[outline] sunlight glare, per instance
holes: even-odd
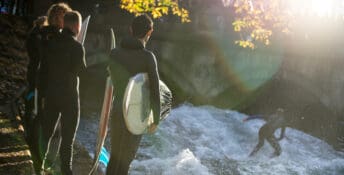
[[[330,17],[332,14],[333,9],[334,11],[333,7],[333,3],[332,0],[312,0],[311,9],[313,14],[315,14],[321,17],[328,16]]]
[[[338,10],[334,6],[333,0],[302,0],[304,1],[296,0],[289,0],[287,4],[288,4],[288,7],[287,7],[292,13],[302,15],[308,15],[312,16],[315,15],[321,17],[330,17],[336,13],[335,11]]]

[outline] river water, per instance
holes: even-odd
[[[286,138],[280,141],[282,149],[282,154],[278,157],[271,158],[274,149],[266,142],[262,149],[254,157],[247,157],[250,152],[258,142],[258,130],[265,122],[261,120],[255,120],[244,122],[242,120],[246,115],[235,111],[219,109],[211,106],[201,106],[197,107],[190,104],[184,104],[172,110],[171,114],[165,121],[161,123],[156,133],[152,135],[145,135],[142,140],[137,154],[137,158],[132,162],[129,174],[134,175],[225,175],[251,175],[255,174],[274,175],[290,175],[344,175],[344,157],[343,153],[338,152],[325,142],[295,129],[287,128],[286,133]],[[83,118],[82,117],[76,139],[89,150],[91,155],[94,149],[97,124],[96,113],[93,117]],[[106,140],[106,147],[109,148],[109,140]]]

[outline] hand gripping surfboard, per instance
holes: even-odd
[[[150,94],[149,85],[149,81],[147,73],[139,73],[130,79],[126,89],[123,101],[123,112],[124,120],[128,130],[135,135],[139,135],[147,133],[149,127],[153,122],[153,118],[154,118],[151,106]],[[164,120],[169,114],[171,110],[172,102],[172,93],[165,83],[159,79],[160,100],[160,104],[161,110],[159,118],[160,118],[160,121]]]

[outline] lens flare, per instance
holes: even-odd
[[[287,10],[295,14],[296,15],[306,15],[313,16],[315,15],[321,17],[331,17],[337,13],[339,13],[344,9],[340,6],[335,5],[337,4],[338,0],[334,1],[335,0],[302,0],[304,1],[296,0],[289,0],[287,3]],[[344,2],[344,1],[340,1],[343,2]]]
[[[312,13],[317,15],[321,17],[327,16],[331,16],[334,9],[333,8],[333,4],[332,0],[325,0],[327,1],[321,0],[313,0],[311,3],[311,11]]]

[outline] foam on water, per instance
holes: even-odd
[[[316,175],[331,174],[336,175],[344,174],[344,162],[343,155],[333,150],[331,146],[320,140],[297,130],[288,128],[286,131],[286,138],[281,141],[282,153],[279,157],[270,158],[274,150],[267,142],[255,157],[248,157],[248,155],[258,141],[258,134],[259,127],[265,122],[260,120],[255,120],[243,123],[241,120],[247,116],[234,111],[224,110],[217,109],[209,106],[195,107],[189,104],[185,104],[173,110],[171,114],[159,127],[158,131],[153,135],[146,135],[143,139],[137,155],[137,159],[132,162],[130,174],[135,175],[142,174],[182,175],[241,174],[245,175],[258,174],[289,174]]]

